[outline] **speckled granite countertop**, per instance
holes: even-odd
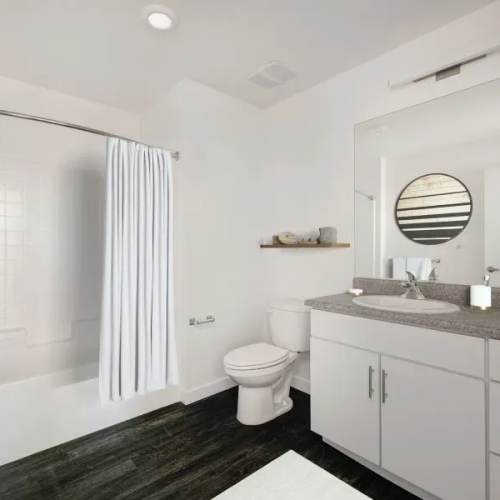
[[[352,296],[348,294],[340,294],[310,299],[304,303],[314,309],[353,316],[400,324],[419,327],[465,335],[483,338],[500,339],[500,308],[493,308],[487,311],[475,311],[466,306],[461,306],[458,312],[446,314],[413,314],[373,309],[352,303]]]

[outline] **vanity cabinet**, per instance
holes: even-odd
[[[483,339],[434,331],[314,310],[312,314],[311,365],[311,414],[312,430],[318,433],[329,443],[339,447],[386,477],[402,484],[428,498],[440,498],[446,500],[486,500],[485,360]],[[369,389],[369,366],[375,370],[371,376],[373,393]]]
[[[379,430],[379,392],[378,388],[379,372],[379,356],[374,353],[318,339],[311,338],[311,378],[314,389],[314,396],[311,401],[311,422],[312,430],[373,463],[379,463]]]

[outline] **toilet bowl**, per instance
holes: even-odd
[[[272,343],[261,342],[240,347],[228,353],[224,359],[224,366],[226,373],[239,385],[238,397],[237,420],[246,425],[258,425],[269,421],[287,412],[294,406],[289,394],[294,364],[299,352],[309,351],[310,317],[310,309],[297,299],[288,299],[272,304],[269,310],[269,319]]]

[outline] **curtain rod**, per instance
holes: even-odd
[[[101,136],[113,138],[116,138],[133,142],[139,142],[132,139],[103,131],[98,129],[91,128],[76,124],[52,119],[34,115],[27,114],[0,109],[0,115],[5,116],[18,118],[33,121],[59,126],[76,130],[82,131]],[[180,157],[179,151],[170,151],[172,158],[178,161]]]

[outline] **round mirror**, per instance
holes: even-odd
[[[469,190],[461,181],[447,174],[429,174],[415,179],[406,186],[398,197],[395,208],[395,217],[399,228],[406,237],[417,243],[427,245],[434,245],[444,243],[456,237],[465,229],[472,215],[472,200]]]

